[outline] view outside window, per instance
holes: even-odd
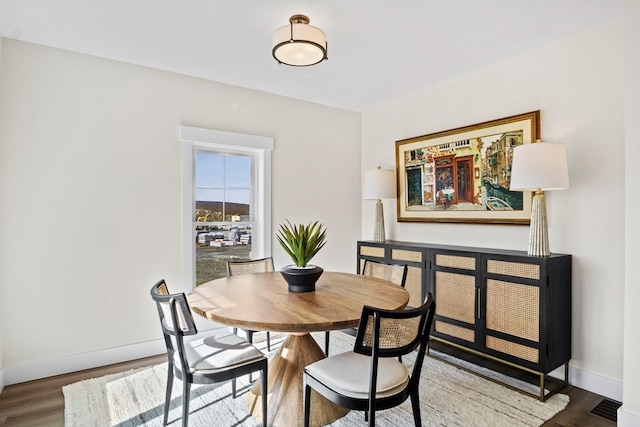
[[[249,259],[251,248],[251,229],[252,213],[251,209],[252,191],[252,158],[247,155],[230,154],[207,151],[196,151],[195,156],[195,207],[196,285],[218,278],[226,276],[226,259]]]

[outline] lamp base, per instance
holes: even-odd
[[[537,190],[534,195],[532,205],[532,209],[530,229],[528,255],[538,257],[549,257],[550,253],[548,235],[546,211],[546,205],[544,193],[540,190]]]
[[[378,199],[376,203],[376,212],[374,229],[373,240],[376,242],[382,243],[386,241],[385,234],[384,218],[383,209],[383,205],[381,199]]]

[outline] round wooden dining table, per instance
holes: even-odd
[[[269,363],[268,382],[268,417],[271,425],[279,427],[303,426],[303,371],[306,366],[327,356],[309,333],[319,331],[336,330],[357,327],[364,305],[387,309],[402,309],[408,304],[409,294],[405,289],[389,281],[362,275],[325,271],[317,282],[315,291],[302,293],[289,292],[287,284],[279,272],[238,275],[214,280],[200,285],[188,294],[188,301],[194,312],[211,320],[238,328],[259,331],[286,332],[287,336]],[[312,392],[310,426],[320,426],[328,424],[345,415],[349,410],[335,405],[318,394]],[[257,381],[246,398],[253,417],[261,418],[260,385]]]

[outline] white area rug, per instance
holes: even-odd
[[[420,384],[421,413],[423,426],[475,426],[498,427],[539,426],[565,408],[569,400],[567,395],[557,394],[542,402],[429,357],[425,357]],[[166,383],[166,363],[83,381],[63,387],[65,399],[65,427],[109,427],[162,426],[164,396]],[[231,383],[214,386],[193,386],[191,394],[189,425],[193,427],[206,426],[224,427],[259,426],[261,421],[249,415],[245,402],[245,395],[249,388],[248,376],[238,379],[239,395],[235,400],[231,397]],[[377,412],[376,425],[382,427],[414,426],[410,401],[408,400],[398,408]],[[170,426],[181,426],[181,381],[175,380],[169,422]],[[331,334],[331,355],[352,349],[353,337],[337,332]],[[352,411],[344,417],[331,424],[332,427],[366,426],[363,413]],[[320,344],[324,342],[324,333],[314,335]],[[403,359],[407,364],[412,362],[410,356]]]

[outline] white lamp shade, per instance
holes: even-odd
[[[534,191],[539,189],[544,191],[553,190],[561,190],[569,188],[569,180],[565,145],[556,143],[536,142],[538,143],[525,144],[515,147],[513,151],[512,170],[510,184],[510,190],[519,191]]]
[[[276,60],[282,63],[293,66],[307,66],[316,64],[322,61],[326,58],[327,44],[325,33],[317,27],[312,26],[307,23],[292,23],[276,30],[273,35],[273,55]]]
[[[363,199],[371,199],[394,198],[396,197],[395,171],[389,170],[375,169],[377,170],[369,170],[364,172],[363,187]]]

